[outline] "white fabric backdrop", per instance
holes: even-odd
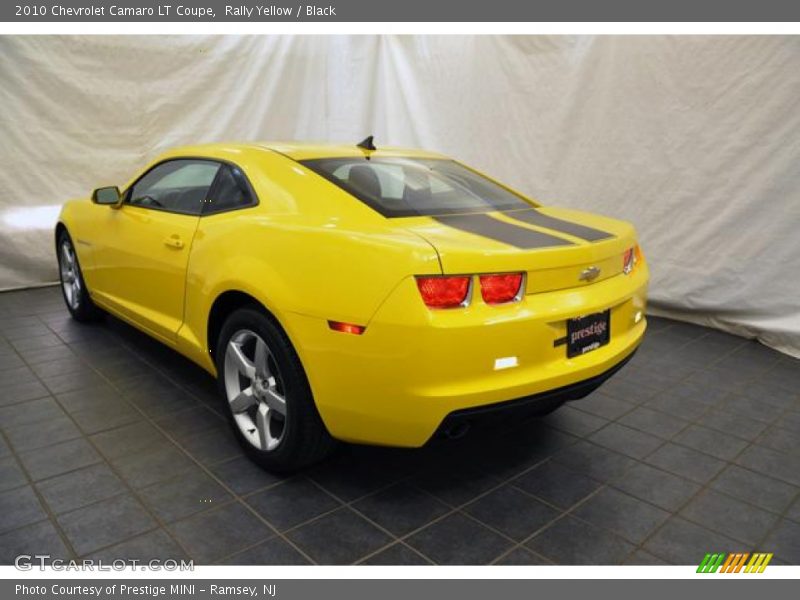
[[[55,280],[50,229],[59,203],[101,184],[121,183],[159,151],[178,144],[208,141],[282,139],[354,141],[374,132],[378,142],[438,149],[478,166],[545,202],[600,212],[635,222],[652,269],[651,302],[660,311],[760,339],[786,352],[800,355],[800,37],[543,36],[293,37],[4,37],[0,38],[0,290]]]

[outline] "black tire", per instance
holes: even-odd
[[[219,390],[226,408],[225,412],[237,439],[250,458],[267,470],[278,473],[292,472],[320,461],[332,451],[336,443],[327,430],[317,410],[309,384],[300,360],[286,334],[274,319],[258,306],[249,306],[235,311],[226,319],[217,341],[215,357]],[[269,451],[258,448],[246,438],[237,422],[229,400],[225,382],[226,372],[225,367],[226,353],[229,344],[236,335],[243,331],[253,332],[265,342],[279,374],[286,413],[280,440],[277,446]]]
[[[89,322],[96,321],[102,318],[104,314],[92,301],[82,273],[72,239],[64,228],[58,235],[56,248],[57,258],[59,265],[59,277],[62,296],[72,318],[80,322]],[[65,248],[69,248],[73,261],[70,273],[66,266],[64,254]],[[71,276],[78,283],[77,287],[72,286],[72,299],[68,294],[66,280]]]

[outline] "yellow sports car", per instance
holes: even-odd
[[[648,271],[631,224],[572,210],[544,207],[465,165],[433,152],[375,147],[371,137],[356,145],[258,144],[216,144],[175,149],[161,156],[124,186],[98,188],[90,198],[65,203],[55,233],[63,294],[70,313],[82,322],[108,311],[176,350],[216,376],[237,438],[256,460],[273,470],[290,470],[319,460],[336,440],[418,448],[437,433],[458,437],[485,415],[521,410],[544,413],[594,390],[632,355],[644,333]]]

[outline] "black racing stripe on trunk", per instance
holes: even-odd
[[[555,231],[581,238],[587,241],[597,241],[614,237],[613,234],[569,221],[564,220],[549,216],[542,213],[535,209],[527,210],[504,212],[505,216],[530,224],[551,229]]]
[[[432,217],[437,221],[447,226],[495,240],[513,246],[524,249],[540,248],[556,246],[575,245],[570,241],[543,233],[501,221],[484,214],[475,214],[473,215],[456,215]]]

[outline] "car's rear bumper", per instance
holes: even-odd
[[[518,421],[536,415],[545,413],[568,401],[578,400],[590,394],[624,366],[634,355],[635,351],[605,372],[590,378],[558,388],[512,400],[470,408],[457,410],[447,415],[436,431],[447,437],[456,437],[476,427],[483,427],[504,422]]]
[[[558,389],[566,395],[602,382],[635,351],[644,334],[647,275],[646,264],[629,276],[621,275],[581,288],[527,295],[521,302],[503,306],[488,306],[477,300],[465,309],[432,311],[423,306],[412,278],[401,283],[377,311],[362,335],[333,332],[322,319],[296,314],[289,315],[286,326],[304,364],[321,417],[334,437],[351,442],[414,447],[423,445],[438,430],[449,415],[519,399],[533,398]],[[610,343],[582,356],[567,358],[565,347],[557,342],[566,335],[566,319],[610,309]],[[517,363],[511,368],[498,368],[499,364]]]

